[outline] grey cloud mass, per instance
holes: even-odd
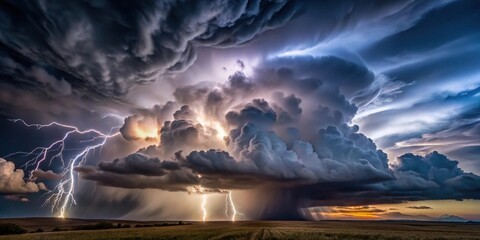
[[[233,73],[226,84],[211,86],[200,84],[179,88],[174,94],[178,102],[194,105],[199,112],[194,112],[189,105],[184,105],[172,114],[174,121],[166,121],[160,131],[159,145],[140,150],[141,154],[158,155],[168,159],[175,152],[174,160],[179,166],[177,171],[196,179],[195,184],[213,191],[222,191],[226,189],[250,189],[264,186],[291,191],[300,199],[307,200],[310,204],[331,205],[340,201],[344,204],[364,204],[391,203],[416,200],[480,198],[478,194],[480,179],[477,175],[465,172],[458,167],[458,163],[437,152],[432,152],[424,157],[409,153],[399,157],[396,165],[389,164],[387,156],[371,139],[360,133],[358,125],[348,125],[358,109],[353,102],[355,94],[370,86],[375,80],[375,76],[367,70],[362,70],[363,74],[349,75],[350,79],[369,79],[356,88],[342,88],[345,83],[334,81],[334,77],[323,73],[331,70],[331,65],[323,65],[325,59],[307,58],[290,67],[276,66],[280,62],[268,63],[262,68],[257,68],[255,74],[249,78],[242,72]],[[230,130],[224,139],[225,149],[219,149],[198,145],[199,135],[204,132],[202,123],[196,121],[199,113],[214,118],[223,113],[223,120]],[[97,170],[82,175],[87,179],[95,179],[95,175],[118,173],[104,168],[101,164]],[[178,186],[174,181],[169,185],[159,184],[156,188],[167,190],[185,187],[184,182],[180,181]],[[147,180],[145,185],[138,181],[138,187],[152,187]],[[214,135],[205,135],[206,142],[211,141]],[[147,171],[135,172],[147,178]],[[350,194],[355,194],[355,198],[346,200]],[[350,64],[340,60],[346,67]],[[118,181],[112,186],[121,186]],[[127,180],[125,187],[131,187]],[[211,95],[217,96],[213,102]],[[306,130],[303,123],[308,123]],[[109,184],[104,180],[99,183]]]
[[[201,46],[224,47],[231,47],[248,41],[264,31],[278,27],[295,16],[300,7],[293,1],[162,1],[122,2],[110,1],[38,1],[34,2],[14,1],[4,1],[0,6],[0,33],[2,69],[0,73],[11,81],[23,81],[29,85],[36,85],[30,79],[68,95],[72,87],[76,90],[93,92],[101,96],[123,96],[136,84],[145,84],[156,80],[160,75],[181,71],[195,62],[196,48]],[[32,74],[21,73],[26,69]],[[52,75],[59,76],[56,80]]]

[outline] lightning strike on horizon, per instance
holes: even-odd
[[[229,213],[229,204],[230,206],[229,200],[229,196],[230,195],[226,194],[225,199],[225,205],[226,203],[225,210],[225,215],[228,217],[230,217],[228,211]]]
[[[206,194],[203,194],[202,197],[202,202],[201,206],[203,214],[203,222],[206,222],[207,216],[206,204],[208,199]]]
[[[205,193],[205,189],[203,186],[199,185],[195,186],[193,186],[191,191],[196,193],[200,193],[202,194],[202,198],[201,207],[200,205],[202,212],[203,216],[202,217],[203,222],[206,222],[207,216],[207,211],[206,206],[208,199],[206,194]],[[202,178],[201,174],[197,175],[198,178]]]
[[[235,218],[238,213],[233,201],[232,194],[232,193],[230,190],[226,196],[226,209],[225,213],[227,217],[230,217],[228,213],[228,211],[230,208],[232,212],[231,221],[234,222],[235,222]]]
[[[33,156],[22,167],[27,168],[32,166],[36,166],[30,173],[29,179],[34,182],[35,178],[32,173],[36,170],[39,170],[41,163],[46,161],[49,153],[56,152],[50,159],[49,165],[56,159],[59,159],[64,169],[61,175],[63,177],[59,184],[55,186],[54,190],[47,192],[53,194],[42,204],[52,203],[52,213],[55,209],[59,209],[59,213],[58,217],[63,218],[68,207],[76,203],[74,196],[75,190],[75,183],[74,168],[83,164],[86,160],[89,153],[99,148],[101,150],[108,139],[121,134],[117,132],[114,134],[111,133],[120,126],[113,127],[107,135],[95,129],[79,130],[77,127],[56,122],[52,122],[48,124],[29,124],[21,119],[11,119],[11,121],[15,123],[19,122],[28,127],[35,127],[37,130],[48,127],[56,126],[64,128],[68,130],[61,139],[55,141],[47,147],[38,147],[29,152],[17,152],[9,154],[3,158],[6,158],[18,155],[27,156]],[[65,142],[72,134],[86,135],[87,134],[96,134],[91,139],[79,141],[82,143],[90,143],[94,144],[84,147],[80,153],[73,157],[70,161],[66,162],[64,156],[64,151],[66,151]],[[101,140],[101,143],[93,143],[97,140]],[[68,149],[72,150],[76,149]]]

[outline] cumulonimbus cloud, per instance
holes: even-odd
[[[291,58],[269,62],[257,68],[252,77],[240,72],[233,73],[226,83],[218,85],[200,84],[177,88],[174,94],[178,110],[165,119],[158,136],[158,143],[131,155],[124,160],[102,163],[99,167],[81,171],[83,178],[93,180],[105,185],[132,188],[159,188],[164,190],[189,191],[195,186],[201,186],[208,191],[222,191],[226,189],[252,189],[267,185],[275,189],[286,189],[299,199],[307,200],[308,205],[352,205],[436,199],[479,199],[480,180],[477,175],[466,173],[458,167],[458,163],[436,152],[423,156],[408,154],[399,157],[397,165],[389,165],[387,155],[375,145],[373,141],[360,132],[359,126],[349,124],[357,110],[355,100],[376,82],[376,76],[364,66],[341,59],[325,57],[315,58],[308,57],[295,60]],[[229,132],[223,139],[223,145],[218,143],[219,137],[215,134],[208,134],[208,123],[214,121]],[[145,162],[145,166],[157,167],[160,174],[152,177],[150,168],[146,169],[129,166],[126,161],[140,156]],[[342,77],[360,81],[354,87],[346,80],[337,82],[335,76],[341,75],[344,68],[357,69]],[[167,171],[159,166],[160,160],[169,158],[179,167]],[[214,147],[199,143],[216,142]]]

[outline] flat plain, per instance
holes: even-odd
[[[0,223],[14,223],[26,229],[31,233],[12,235],[6,235],[0,236],[0,240],[8,239],[47,240],[55,240],[59,239],[78,240],[100,239],[105,240],[118,239],[141,240],[146,239],[150,240],[165,239],[189,240],[202,239],[304,239],[423,239],[480,239],[480,223],[415,222],[411,221],[320,221],[316,222],[300,221],[293,222],[285,221],[252,221],[230,222],[184,222],[179,225],[175,222],[143,222],[107,220],[58,219],[54,218],[30,218],[28,219],[0,219]],[[129,225],[130,227],[95,230],[71,230],[83,226],[91,226],[100,223],[112,223],[115,227],[119,223],[124,226]],[[44,232],[32,232],[41,228]]]

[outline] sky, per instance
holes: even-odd
[[[203,1],[8,1],[0,1],[0,217],[36,217],[40,216],[150,220],[323,220],[328,219],[454,221],[480,220],[480,14],[480,2],[474,0],[402,1],[307,1],[225,0]]]

